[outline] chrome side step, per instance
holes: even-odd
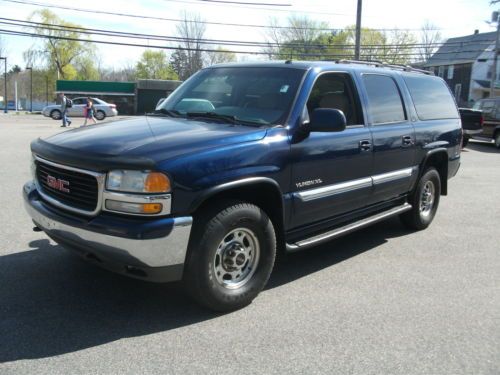
[[[392,208],[388,210],[360,220],[335,229],[297,242],[292,244],[286,244],[286,251],[291,252],[297,251],[314,246],[352,232],[388,218],[402,213],[411,209],[413,207],[408,203]]]

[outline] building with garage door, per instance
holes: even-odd
[[[56,85],[56,93],[64,93],[70,98],[85,96],[96,97],[117,106],[118,113],[131,115],[136,114],[142,114],[154,111],[155,107],[159,100],[166,97],[180,85],[182,81],[154,80],[140,80],[133,82],[84,81],[57,80]]]

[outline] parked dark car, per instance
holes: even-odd
[[[483,124],[484,120],[483,118],[482,111],[473,109],[465,108],[459,108],[459,111],[461,118],[463,133],[463,141],[462,146],[466,147],[470,138],[481,134],[483,130]]]
[[[493,97],[495,98],[490,98],[478,100],[474,105],[472,109],[481,110],[483,115],[484,119],[482,126],[482,132],[479,134],[473,136],[473,138],[490,141],[493,140],[497,148],[500,148],[500,97]]]
[[[304,250],[390,217],[399,216],[406,226],[415,230],[425,229],[435,217],[441,196],[449,192],[448,180],[459,170],[462,136],[459,113],[451,93],[442,79],[411,68],[354,62],[287,62],[218,65],[200,71],[184,83],[163,102],[155,115],[68,131],[31,143],[33,180],[24,185],[25,207],[37,227],[58,243],[100,266],[139,279],[161,282],[183,280],[188,291],[200,304],[223,312],[248,305],[265,286],[273,268],[276,253]]]

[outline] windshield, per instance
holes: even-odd
[[[236,123],[264,125],[281,124],[285,121],[295,96],[305,70],[286,68],[278,68],[222,67],[202,70],[192,77],[181,86],[158,107],[160,112],[191,118],[199,117],[208,119],[229,118]]]

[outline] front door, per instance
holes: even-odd
[[[360,75],[366,97],[368,120],[371,126],[373,141],[373,193],[370,199],[370,203],[375,203],[391,199],[408,192],[413,174],[417,172],[415,164],[415,133],[413,125],[409,118],[407,109],[404,104],[402,93],[395,79],[389,75],[368,73]]]
[[[320,221],[366,206],[372,187],[371,176],[372,164],[372,142],[369,128],[365,126],[360,107],[358,95],[350,75],[346,73],[326,73],[319,76],[311,91],[304,117],[311,114],[315,108],[332,108],[342,110],[346,116],[347,126],[343,132],[310,132],[307,137],[292,144],[291,151],[293,159],[292,183],[293,195],[293,214],[291,220],[291,228]]]

